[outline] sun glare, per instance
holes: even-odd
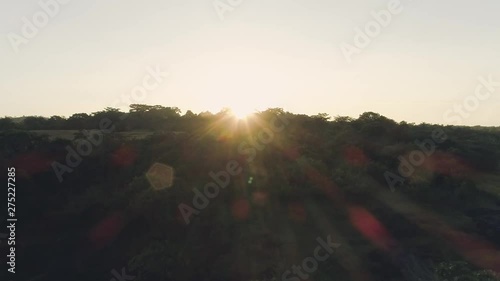
[[[250,112],[238,111],[233,111],[234,116],[238,119],[243,120],[247,118],[250,114]]]
[[[237,118],[241,120],[244,120],[256,111],[251,109],[252,108],[248,108],[237,106],[231,106],[230,108],[232,112],[233,115]]]

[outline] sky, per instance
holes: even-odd
[[[470,1],[452,0],[369,0],[147,0],[141,1],[121,0],[27,0],[13,1],[1,0],[0,5],[0,86],[1,97],[0,116],[51,115],[69,116],[78,112],[95,112],[107,107],[118,107],[126,111],[129,103],[156,104],[179,107],[183,111],[201,112],[207,110],[215,112],[226,106],[245,113],[280,106],[290,112],[308,114],[327,113],[331,116],[358,116],[364,112],[373,111],[397,121],[440,124],[500,126],[500,2],[496,0]],[[152,68],[164,74],[157,81],[151,75]]]

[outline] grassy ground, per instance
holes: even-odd
[[[48,136],[50,140],[59,139],[71,140],[75,139],[76,134],[80,132],[77,130],[31,130],[30,132],[34,133],[38,135],[43,135]],[[133,131],[131,132],[119,132],[113,133],[124,137],[128,139],[142,139],[153,134],[153,132],[141,131]]]

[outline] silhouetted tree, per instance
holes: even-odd
[[[14,129],[17,127],[12,118],[6,117],[2,118],[0,118],[0,131]]]

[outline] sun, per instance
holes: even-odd
[[[244,120],[247,119],[248,116],[251,115],[251,112],[243,111],[235,111],[233,110],[232,112],[235,117],[240,120]]]
[[[256,111],[248,107],[238,106],[231,106],[230,109],[232,113],[236,118],[240,120],[244,120],[246,119]]]

